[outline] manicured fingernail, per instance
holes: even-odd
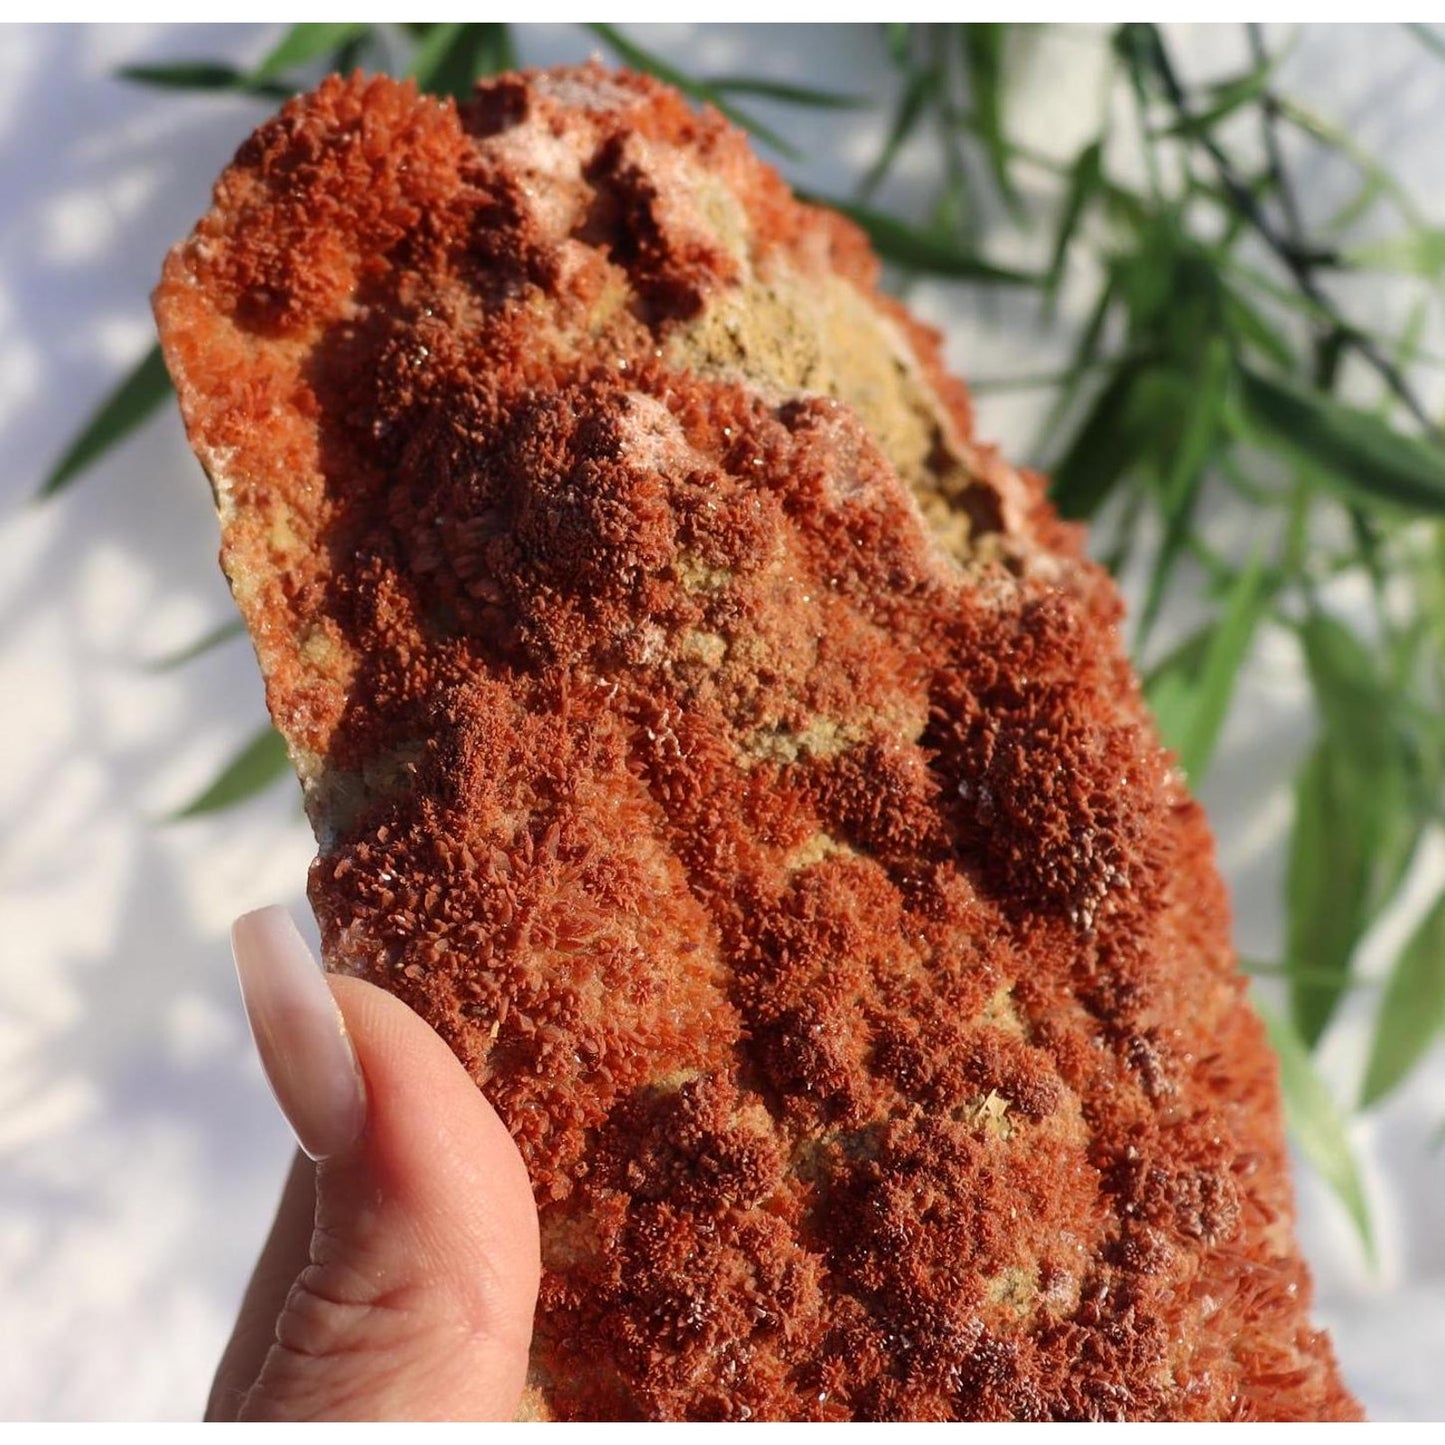
[[[315,1161],[344,1152],[359,1138],[365,1123],[365,1091],[354,1050],[326,979],[285,908],[273,906],[240,916],[232,926],[232,946],[245,1009],[267,1080],[302,1149]]]

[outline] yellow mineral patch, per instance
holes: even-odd
[[[861,739],[863,732],[857,725],[826,718],[815,718],[800,733],[772,727],[760,729],[744,741],[743,750],[745,758],[755,762],[766,761],[794,763],[802,756],[828,758],[839,755]]]
[[[747,274],[750,270],[747,212],[739,204],[735,193],[726,183],[704,171],[688,168],[686,174],[692,190],[692,198],[711,240],[720,245]]]
[[[694,1069],[683,1069],[660,1074],[648,1084],[649,1092],[664,1095],[677,1093],[687,1084],[702,1077],[701,1071]]]
[[[1026,1037],[1025,1027],[1016,1010],[1013,998],[1012,983],[997,988],[985,1005],[981,1016],[982,1022],[1020,1039]]]
[[[1036,1276],[1034,1270],[1018,1266],[1009,1266],[984,1282],[984,1297],[987,1304],[1004,1307],[1020,1319],[1031,1313],[1038,1292]]]
[[[351,680],[355,670],[355,659],[352,653],[325,624],[316,624],[305,628],[300,635],[299,650],[301,660],[315,672],[344,686]]]
[[[310,551],[310,542],[301,535],[293,524],[293,513],[286,506],[278,505],[271,512],[268,539],[272,552],[279,558],[283,559],[294,554]]]
[[[690,593],[704,593],[720,591],[732,580],[732,574],[728,569],[709,565],[693,554],[683,553],[674,562],[674,570],[682,587]]]
[[[680,640],[679,649],[683,657],[699,661],[709,667],[718,667],[727,655],[727,641],[720,634],[698,630],[687,632]]]
[[[813,865],[833,855],[850,853],[850,849],[824,832],[819,832],[786,856],[785,865],[789,871],[796,871]]]
[[[965,562],[973,550],[972,527],[958,500],[974,479],[964,448],[954,444],[945,408],[921,374],[897,328],[846,281],[836,276],[805,276],[777,263],[765,279],[751,279],[716,294],[699,317],[673,334],[669,344],[669,359],[703,376],[741,382],[780,398],[805,394],[832,396],[851,407],[890,463],[911,488],[946,551]]]
[[[953,1116],[956,1121],[966,1123],[973,1128],[981,1130],[990,1137],[1006,1141],[1013,1134],[1013,1126],[1006,1116],[1010,1107],[1009,1100],[991,1089],[987,1095],[979,1095],[953,1110]]]

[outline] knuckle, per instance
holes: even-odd
[[[340,1258],[311,1264],[302,1270],[287,1297],[277,1323],[277,1344],[299,1356],[318,1357],[386,1352],[424,1327],[426,1318],[411,1288],[390,1288]]]

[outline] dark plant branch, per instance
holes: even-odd
[[[1195,125],[1196,118],[1172,64],[1163,37],[1151,26],[1153,60],[1158,77],[1169,103],[1193,140],[1209,155],[1221,185],[1250,226],[1288,270],[1302,293],[1324,311],[1335,313],[1333,304],[1316,279],[1319,268],[1339,266],[1340,258],[1334,253],[1296,245],[1278,230],[1239,175],[1212,133]],[[1337,327],[1342,344],[1352,350],[1376,372],[1397,399],[1433,440],[1442,441],[1441,430],[1399,368],[1374,342],[1340,318]]]

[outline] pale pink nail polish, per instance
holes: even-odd
[[[245,1008],[265,1074],[276,1099],[303,1150],[315,1161],[344,1152],[359,1138],[365,1123],[365,1090],[355,1054],[327,981],[285,908],[273,906],[240,916],[232,926],[232,947]]]

